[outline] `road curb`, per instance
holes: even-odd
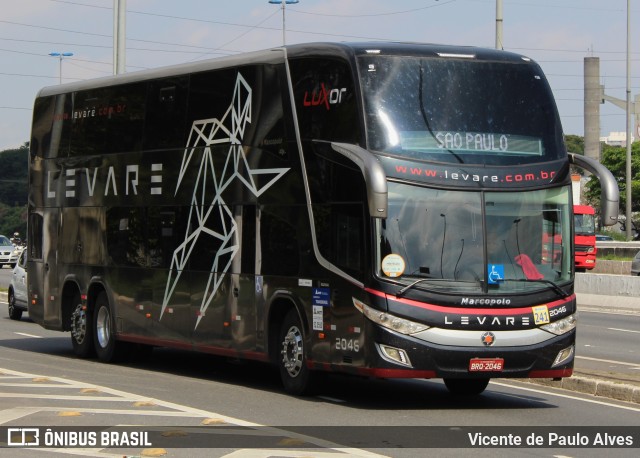
[[[576,375],[559,380],[547,379],[522,379],[522,381],[547,386],[588,394],[595,396],[619,400],[633,403],[640,404],[640,386],[633,385],[577,375]]]

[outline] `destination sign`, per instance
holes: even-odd
[[[505,134],[469,132],[441,131],[405,131],[400,133],[400,139],[403,150],[410,150],[421,151],[428,150],[432,151],[438,149],[472,154],[485,153],[505,155],[518,155],[541,156],[543,152],[541,140],[533,137]]]

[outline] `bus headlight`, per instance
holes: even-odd
[[[572,344],[571,346],[564,349],[559,352],[554,361],[554,362],[551,367],[555,367],[568,361],[573,357],[574,353],[574,347]]]
[[[575,314],[569,316],[555,322],[540,326],[540,328],[548,332],[552,333],[556,335],[561,335],[571,331],[576,327],[577,323],[577,319]]]
[[[397,348],[386,345],[376,343],[379,352],[384,359],[394,363],[396,363],[411,367],[412,365],[406,352],[402,349]]]
[[[375,323],[394,331],[408,335],[423,331],[429,328],[429,326],[414,322],[374,309],[353,297],[352,299],[355,307],[368,318]]]

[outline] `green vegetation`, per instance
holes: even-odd
[[[10,237],[16,232],[20,233],[21,238],[25,238],[27,233],[27,210],[28,188],[28,163],[29,151],[28,144],[26,143],[19,148],[0,151],[0,234]]]
[[[565,142],[568,152],[573,153],[580,154],[584,155],[584,138],[580,136],[574,135],[565,135]]]
[[[632,261],[634,257],[628,256],[623,256],[615,255],[611,253],[607,253],[609,254],[601,255],[603,256],[597,255],[597,260],[618,261]]]
[[[620,193],[620,200],[619,204],[620,214],[624,216],[626,209],[626,147],[619,147],[602,144],[601,163],[609,169],[617,180]],[[637,214],[632,221],[634,228],[640,229],[640,191],[640,142],[635,142],[632,144],[631,167],[632,212]],[[597,207],[599,205],[600,189],[600,182],[596,179],[590,179],[586,187],[586,197],[589,204]]]

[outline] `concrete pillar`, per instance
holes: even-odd
[[[586,57],[584,60],[584,139],[585,155],[600,162],[600,105],[603,101],[602,89],[600,85],[599,66],[599,57]]]

